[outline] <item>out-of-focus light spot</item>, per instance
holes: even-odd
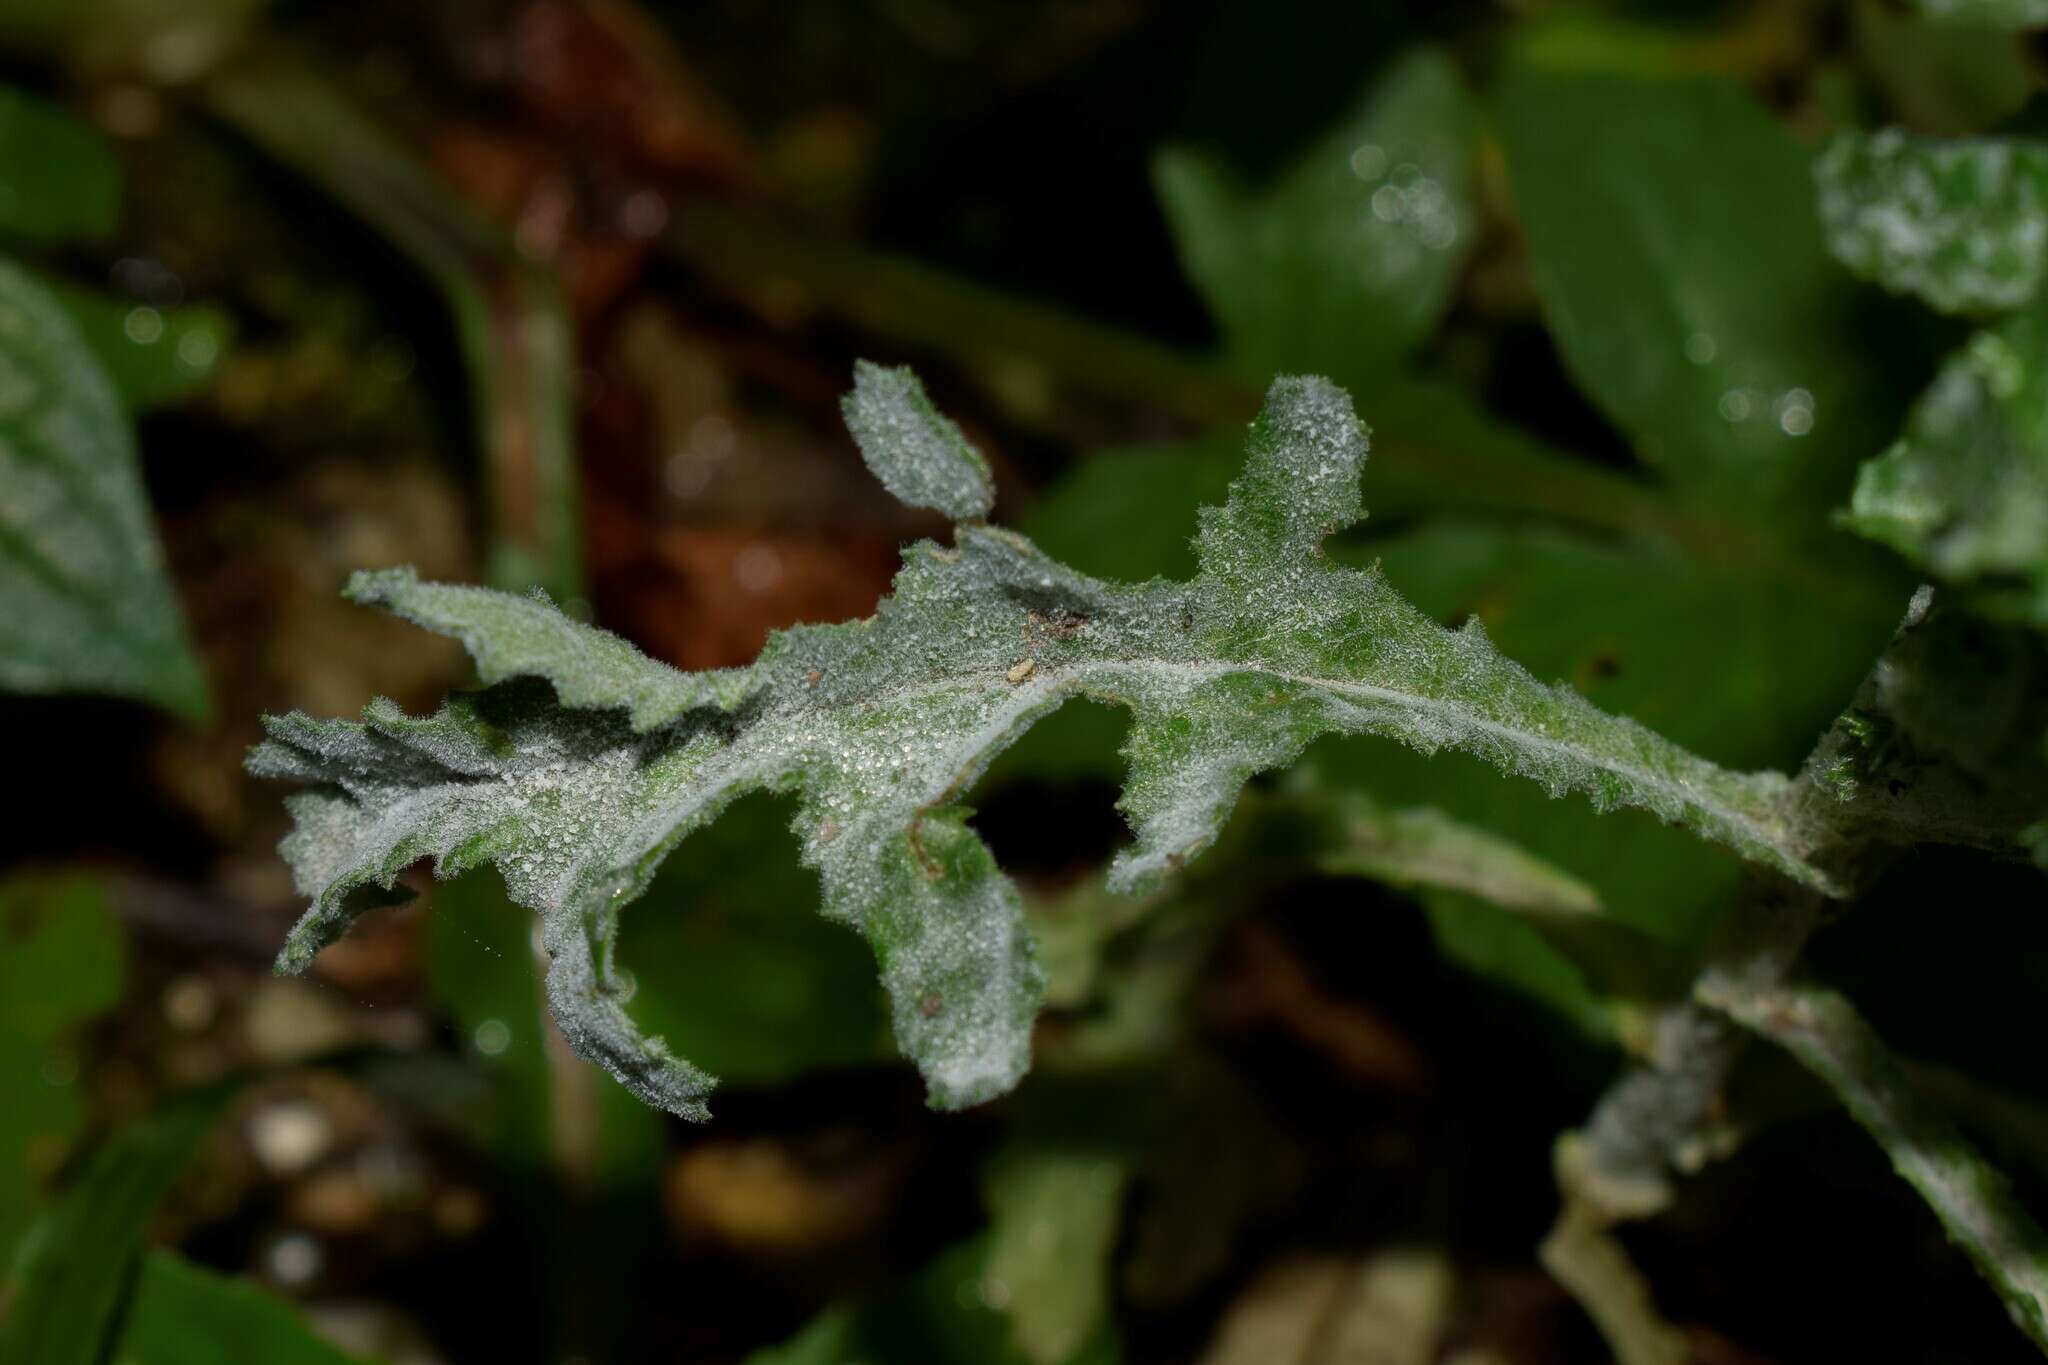
[[[1712,362],[1718,353],[1718,344],[1712,335],[1703,331],[1695,331],[1688,336],[1684,345],[1685,356],[1692,364],[1704,366]]]
[[[1789,390],[1780,398],[1777,408],[1777,419],[1780,429],[1788,436],[1803,436],[1812,430],[1814,419],[1813,395],[1807,389],[1796,387]]]
[[[271,1246],[266,1257],[266,1265],[272,1280],[284,1286],[301,1286],[311,1281],[320,1271],[324,1257],[319,1241],[307,1234],[295,1232],[280,1238]]]
[[[664,464],[664,485],[673,496],[686,499],[698,497],[706,491],[713,477],[713,468],[687,448],[673,452]]]
[[[218,993],[212,983],[202,976],[188,974],[176,978],[165,987],[161,1002],[164,1015],[174,1028],[187,1033],[201,1032],[212,1024],[218,1012]]]
[[[1402,216],[1404,205],[1401,191],[1390,185],[1384,185],[1375,191],[1370,201],[1371,209],[1375,217],[1386,222],[1396,221]]]
[[[309,1100],[293,1099],[266,1105],[250,1117],[247,1130],[249,1145],[259,1161],[274,1174],[287,1175],[306,1170],[326,1152],[332,1139],[332,1128],[325,1111],[317,1104]]]
[[[153,344],[162,337],[164,330],[163,318],[156,308],[145,306],[139,306],[129,311],[124,320],[123,331],[130,340],[140,345]]]
[[[690,452],[707,461],[723,460],[732,454],[737,444],[737,433],[731,421],[719,414],[713,413],[699,418],[691,427],[688,442]]]
[[[669,212],[665,198],[651,189],[641,189],[629,194],[620,206],[619,221],[622,232],[629,237],[639,240],[651,239],[662,231],[668,222]]]
[[[1379,179],[1386,171],[1387,159],[1385,151],[1376,144],[1365,143],[1358,146],[1350,156],[1350,165],[1354,174],[1361,180],[1372,181]]]
[[[194,330],[181,337],[177,346],[177,355],[180,362],[193,370],[203,370],[210,366],[218,356],[219,344],[214,335],[204,330]]]
[[[758,595],[771,591],[781,580],[784,572],[780,557],[772,546],[757,541],[741,549],[732,560],[732,573],[735,581],[744,591]]]
[[[1740,422],[1748,419],[1752,411],[1752,402],[1747,392],[1740,389],[1729,389],[1722,394],[1718,404],[1718,411],[1723,418],[1730,422]]]
[[[503,1019],[491,1018],[478,1023],[473,1034],[473,1043],[478,1053],[493,1057],[501,1055],[508,1049],[511,1041],[511,1029]]]
[[[45,1083],[54,1088],[67,1088],[75,1083],[78,1075],[78,1065],[75,1058],[67,1054],[58,1054],[44,1059],[40,1074]]]

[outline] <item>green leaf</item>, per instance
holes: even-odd
[[[1538,914],[1568,917],[1598,915],[1602,907],[1593,888],[1508,842],[1458,822],[1431,807],[1389,809],[1362,793],[1344,792],[1328,800],[1340,831],[1316,863],[1325,874],[1367,877],[1399,888],[1434,887],[1457,890],[1503,906]]]
[[[499,1160],[516,1171],[533,1172],[546,1168],[553,1125],[545,1018],[526,916],[508,901],[494,875],[480,869],[436,887],[424,926],[424,965],[432,995],[453,1020],[477,1057],[477,1065],[492,1081],[491,1105],[475,1116],[481,1134]]]
[[[212,376],[233,332],[229,317],[215,308],[198,306],[162,309],[120,300],[82,289],[57,285],[53,289],[131,411],[170,405],[200,390]]]
[[[1538,284],[1553,332],[1575,376],[1646,461],[1689,495],[1778,528],[1812,528],[1839,498],[1851,465],[1881,441],[1890,421],[1850,282],[1830,258],[1815,214],[1807,158],[1748,95],[1733,84],[1712,80],[1648,81],[1610,73],[1555,71],[1527,64],[1511,74],[1498,98],[1498,118]]]
[[[2036,86],[2031,58],[2019,36],[1992,26],[1940,23],[1875,0],[1858,0],[1851,12],[1856,63],[1901,123],[1925,132],[1952,135],[1980,132],[2019,112]]]
[[[94,691],[148,699],[186,717],[202,717],[207,706],[204,676],[188,645],[147,509],[128,426],[117,395],[57,299],[16,265],[0,258],[0,602],[0,687],[29,692]]]
[[[110,1358],[111,1365],[232,1365],[259,1360],[264,1365],[349,1365],[354,1359],[318,1338],[291,1307],[251,1283],[197,1267],[172,1254],[159,1252],[146,1256],[118,1343]]]
[[[1895,1169],[1926,1201],[1950,1236],[2003,1298],[2014,1320],[2036,1345],[2048,1350],[2048,1236],[2018,1201],[2002,1175],[1989,1165],[1944,1114],[1914,1093],[1892,1055],[1844,997],[1815,987],[1752,988],[1737,976],[1724,973],[1707,977],[1698,991],[1702,1002],[1726,1012],[1748,1028],[1779,1043],[1822,1079],[1885,1150]]]
[[[1014,1146],[998,1155],[983,1182],[991,1226],[986,1275],[1001,1287],[1017,1350],[1035,1365],[1057,1365],[1075,1356],[1109,1321],[1109,1271],[1121,1215],[1127,1172],[1121,1163],[1101,1153]]]
[[[1928,16],[1945,21],[1968,24],[2020,28],[2048,24],[2048,0],[1917,0],[1918,8]]]
[[[1858,275],[1898,292],[1918,294],[1935,307],[1954,314],[2017,308],[2037,293],[2048,258],[2048,145],[2010,138],[1945,141],[1912,137],[1896,129],[1873,134],[1845,132],[1836,137],[1814,164],[1820,210],[1831,252]]]
[[[868,621],[781,631],[734,684],[748,699],[735,711],[704,704],[648,731],[620,712],[641,697],[649,666],[622,662],[616,676],[562,672],[571,626],[543,639],[534,603],[462,589],[477,618],[433,617],[486,659],[504,659],[492,621],[535,632],[522,654],[611,708],[570,710],[539,684],[512,681],[416,720],[379,701],[360,724],[277,717],[249,762],[254,773],[316,785],[290,801],[297,827],[282,848],[312,904],[280,956],[281,970],[299,970],[351,920],[350,894],[431,856],[443,875],[494,861],[515,900],[541,913],[551,1003],[570,1042],[652,1102],[700,1118],[711,1079],[635,1028],[612,959],[619,912],[670,849],[748,791],[794,792],[803,858],[823,876],[825,916],[863,931],[879,959],[899,1047],[923,1070],[934,1105],[957,1108],[1005,1092],[1024,1072],[1043,980],[1024,933],[1019,898],[957,803],[994,756],[1040,717],[1077,695],[1132,711],[1123,809],[1137,836],[1110,871],[1115,888],[1150,887],[1213,841],[1247,778],[1289,763],[1320,734],[1382,735],[1424,752],[1469,752],[1558,796],[1579,791],[1600,808],[1641,807],[1812,886],[1828,887],[1782,807],[1785,777],[1729,773],[1532,675],[1496,652],[1476,625],[1449,632],[1407,604],[1379,572],[1337,568],[1319,553],[1324,536],[1357,520],[1365,434],[1343,394],[1319,379],[1282,379],[1251,429],[1246,467],[1223,506],[1203,511],[1193,581],[1114,585],[1071,572],[1010,531],[963,524],[952,546],[913,545],[892,594]]]
[[[0,238],[38,246],[106,236],[115,226],[120,206],[120,170],[111,149],[98,133],[46,101],[0,85]]]
[[[111,1008],[119,1000],[125,971],[124,941],[98,879],[84,875],[44,876],[20,873],[0,885],[0,1058],[0,1090],[9,1100],[0,1110],[0,1264],[42,1200],[42,1176],[84,1124],[86,1113],[67,1052],[71,1030]]]
[[[1844,521],[1851,529],[1890,546],[1945,581],[2010,591],[2012,607],[2036,621],[2048,622],[2048,406],[2048,317],[2035,308],[1979,335],[1948,361],[1916,404],[1899,439],[1861,469]]]
[[[916,375],[906,367],[890,369],[861,360],[855,367],[855,388],[842,402],[844,417],[871,471],[898,500],[912,507],[937,511],[956,522],[986,518],[994,503],[994,487],[985,457],[968,443],[956,425],[933,407]]]
[[[1011,1345],[1009,1324],[996,1306],[1005,1300],[1005,1287],[994,1281],[988,1270],[989,1244],[985,1235],[954,1245],[918,1272],[858,1302],[829,1309],[787,1343],[750,1354],[745,1365],[878,1365],[883,1362],[916,1362],[920,1365],[1031,1365]],[[1114,1365],[1120,1357],[1114,1337],[1105,1331],[1067,1361],[1065,1365]]]
[[[1429,334],[1442,312],[1475,235],[1470,199],[1476,117],[1447,58],[1425,51],[1400,62],[1377,86],[1369,99],[1258,196],[1246,195],[1212,160],[1184,149],[1167,150],[1156,160],[1155,179],[1185,267],[1215,315],[1234,366],[1261,383],[1280,372],[1317,369],[1348,386],[1363,386],[1387,372]]]
[[[185,1096],[121,1129],[91,1158],[60,1205],[39,1223],[21,1250],[16,1290],[8,1315],[0,1326],[0,1360],[48,1365],[98,1365],[153,1213],[201,1140],[217,1121],[231,1090],[219,1087]]]
[[[801,865],[788,804],[757,798],[741,801],[716,824],[669,855],[637,914],[626,923],[619,950],[621,963],[639,984],[628,1011],[643,1030],[661,1036],[700,1065],[737,1085],[772,1086],[814,1070],[874,1063],[889,1056],[887,1005],[874,981],[872,956],[853,933],[818,917],[818,880]]]

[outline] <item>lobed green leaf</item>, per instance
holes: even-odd
[[[1324,733],[1383,735],[1423,751],[1464,750],[1557,794],[1646,809],[1810,885],[1828,887],[1782,807],[1786,778],[1729,773],[1532,675],[1494,650],[1476,624],[1449,632],[1407,604],[1377,570],[1342,569],[1322,557],[1320,541],[1357,518],[1366,434],[1343,394],[1321,379],[1280,379],[1250,432],[1246,465],[1223,505],[1202,512],[1192,581],[1116,585],[1070,571],[1010,531],[963,524],[950,547],[920,542],[872,619],[775,634],[735,695],[705,683],[699,704],[675,714],[672,690],[644,706],[652,671],[606,636],[550,618],[543,605],[467,589],[443,589],[430,608],[410,577],[378,578],[358,593],[407,604],[414,618],[463,637],[489,676],[524,667],[555,684],[515,678],[416,720],[380,701],[356,724],[275,717],[251,771],[314,785],[290,801],[297,826],[282,848],[312,904],[279,959],[295,971],[347,927],[363,889],[389,887],[409,863],[431,857],[443,875],[495,862],[514,900],[540,912],[551,1002],[570,1042],[654,1103],[699,1118],[712,1081],[637,1029],[623,1005],[631,987],[612,961],[620,912],[672,847],[749,791],[793,792],[803,860],[822,876],[824,915],[863,932],[878,957],[899,1047],[921,1067],[935,1105],[961,1107],[1007,1091],[1025,1071],[1041,984],[1015,890],[971,828],[960,800],[993,758],[1036,720],[1076,696],[1131,710],[1123,809],[1137,836],[1110,871],[1112,887],[1141,891],[1211,844],[1249,777],[1287,764]]]

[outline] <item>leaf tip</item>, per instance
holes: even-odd
[[[391,608],[404,593],[418,586],[419,580],[417,572],[411,565],[379,570],[359,570],[353,573],[343,591],[344,598],[359,605]]]

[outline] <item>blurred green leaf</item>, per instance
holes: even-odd
[[[1048,554],[1082,571],[1119,581],[1136,582],[1157,576],[1183,579],[1195,573],[1194,538],[1198,509],[1221,501],[1242,465],[1242,439],[1236,432],[1221,432],[1188,442],[1095,452],[1054,485],[1023,521],[1020,528]]]
[[[17,90],[0,85],[0,239],[37,246],[105,236],[114,228],[120,208],[121,177],[114,154],[99,133],[47,102]]]
[[[952,1247],[919,1272],[862,1301],[829,1310],[784,1345],[753,1352],[745,1365],[877,1365],[881,1362],[923,1365],[1034,1365],[1010,1344],[1010,1323],[994,1305],[1002,1302],[1003,1290],[989,1279],[989,1241],[984,1235]],[[1065,1365],[1115,1365],[1121,1356],[1113,1336],[1105,1332],[1068,1360]]]
[[[2010,31],[1992,25],[1938,22],[1901,10],[1883,0],[1856,0],[1852,13],[1855,46],[1860,65],[1904,124],[1930,132],[1952,135],[1979,132],[2020,111],[2035,87],[2035,76],[2022,40]]]
[[[546,1030],[539,973],[531,943],[530,921],[505,895],[501,881],[485,868],[435,887],[431,913],[423,918],[426,975],[433,995],[454,1020],[478,1066],[493,1079],[492,1109],[477,1117],[497,1158],[515,1170],[536,1171],[547,1166],[553,1122]]]
[[[115,1133],[90,1159],[58,1206],[37,1223],[19,1252],[14,1296],[6,1320],[0,1323],[0,1361],[39,1365],[99,1365],[155,1210],[221,1112],[233,1090],[224,1086],[181,1096]]]
[[[0,1027],[0,1127],[0,1262],[6,1257],[41,1198],[41,1176],[84,1124],[85,1109],[66,1050],[68,1032],[117,1003],[125,974],[125,942],[97,879],[88,875],[46,876],[20,874],[0,884]]]
[[[212,376],[232,336],[232,321],[222,311],[202,305],[167,308],[141,305],[58,283],[52,288],[132,412],[174,403],[201,389]]]
[[[319,1339],[289,1305],[253,1284],[195,1266],[170,1253],[156,1252],[146,1255],[109,1365],[318,1365],[349,1365],[354,1359]]]
[[[1476,117],[1447,58],[1426,51],[1408,58],[1383,77],[1369,100],[1256,197],[1244,194],[1214,162],[1187,150],[1166,150],[1158,159],[1155,178],[1186,269],[1217,319],[1235,367],[1260,384],[1281,373],[1318,372],[1350,388],[1365,388],[1392,369],[1433,329],[1473,239],[1470,180]]]
[[[1799,561],[1747,516],[1725,516],[1678,507],[1670,495],[1637,478],[1618,479],[1491,415],[1456,385],[1406,375],[1361,398],[1359,409],[1371,428],[1372,451],[1366,469],[1374,527],[1380,519],[1435,515],[1544,520],[1683,555],[1705,566],[1828,581],[1827,590],[1864,605],[1876,620],[1890,621],[1895,613],[1887,584],[1866,581],[1868,565],[1840,555],[1835,544],[1820,567]],[[1198,509],[1221,498],[1240,463],[1241,434],[1235,428],[1179,443],[1103,451],[1076,465],[1024,518],[1020,526],[1047,552],[1087,572],[1128,582],[1159,575],[1184,579],[1196,569],[1192,548]]]
[[[738,802],[716,824],[686,839],[668,859],[646,897],[625,920],[619,959],[641,985],[628,1008],[638,1023],[731,1083],[772,1086],[814,1070],[875,1062],[891,1056],[885,1000],[876,985],[873,954],[857,935],[821,916],[818,877],[801,864],[789,804],[764,799]]]
[[[1058,1365],[1075,1357],[1109,1322],[1110,1262],[1120,1225],[1127,1174],[1124,1164],[1102,1153],[1017,1144],[997,1154],[983,1178],[983,1192],[990,1219],[987,1283],[1000,1286],[1000,1297],[1011,1322],[1015,1346],[1033,1365]]]
[[[96,691],[148,699],[190,719],[206,714],[206,681],[189,646],[145,500],[130,433],[117,394],[57,298],[14,263],[0,259],[0,601],[0,687],[21,691]]]
[[[1898,292],[1915,293],[1943,311],[1962,313],[2017,308],[2037,293],[2048,258],[2048,144],[2005,138],[1946,141],[1915,138],[1895,129],[1873,134],[1846,132],[1837,136],[1814,164],[1818,200],[1830,250],[1856,274]]]
[[[1565,72],[1526,64],[1510,73],[1498,97],[1497,114],[1538,284],[1557,343],[1578,380],[1647,461],[1684,492],[1763,526],[1811,532],[1845,491],[1851,466],[1883,438],[1893,410],[1877,380],[1855,290],[1828,253],[1814,212],[1807,159],[1761,107],[1734,84],[1713,80],[1649,81],[1606,72]]]
[[[1890,546],[1941,578],[1990,590],[2005,605],[2037,622],[2048,622],[2048,317],[2036,308],[1980,334],[1948,362],[1913,409],[1900,439],[1862,468],[1844,521],[1850,528]]]
[[[1588,885],[1543,862],[1514,845],[1454,821],[1432,807],[1389,808],[1361,792],[1329,793],[1322,802],[1334,827],[1326,850],[1315,861],[1326,874],[1366,877],[1398,888],[1437,887],[1460,890],[1495,904],[1540,915],[1568,917],[1598,916],[1601,909],[1597,893]]]

